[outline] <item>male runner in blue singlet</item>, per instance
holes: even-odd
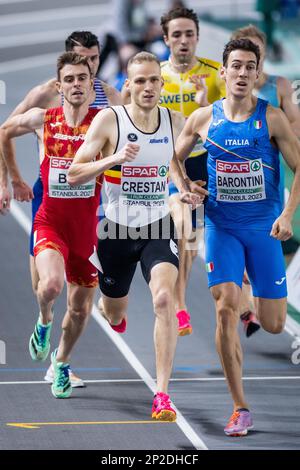
[[[267,40],[265,34],[254,25],[250,24],[234,31],[231,36],[231,39],[235,39],[248,38],[259,47],[261,56],[259,66],[259,77],[255,84],[253,93],[258,97],[268,101],[272,106],[280,108],[285,114],[298,138],[300,138],[300,110],[298,104],[292,100],[294,89],[288,79],[280,76],[270,75],[264,71],[264,61],[266,54]],[[241,317],[247,336],[250,336],[259,326],[255,320],[251,298],[251,290],[249,285],[243,285],[241,308]],[[280,160],[280,192],[282,205],[284,208],[284,193],[285,163],[281,155]],[[297,242],[293,238],[282,243],[285,256],[290,255],[296,250]],[[249,283],[245,277],[246,282]]]
[[[257,79],[260,56],[259,48],[248,39],[232,40],[225,46],[221,74],[226,83],[226,99],[218,101],[211,106],[197,110],[189,118],[177,142],[176,150],[183,173],[184,169],[183,161],[200,135],[208,152],[208,187],[209,195],[206,207],[205,222],[206,264],[209,286],[215,301],[217,317],[216,343],[221,362],[234,403],[234,411],[225,429],[226,435],[235,436],[245,435],[253,427],[252,418],[244,394],[242,382],[242,352],[237,329],[243,275],[246,268],[251,283],[257,306],[257,314],[262,327],[270,333],[277,334],[282,331],[285,323],[287,304],[286,276],[281,243],[292,236],[292,217],[300,201],[300,144],[290,125],[289,121],[281,110],[270,106],[268,102],[255,97],[252,92]],[[279,150],[295,175],[288,202],[282,211],[279,186]]]

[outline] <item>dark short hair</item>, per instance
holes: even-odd
[[[84,56],[80,56],[80,55],[73,52],[68,51],[59,56],[57,60],[57,80],[60,81],[60,73],[62,69],[65,65],[83,65],[87,67],[89,71],[90,76],[92,77],[92,73],[90,67],[88,58]]]
[[[86,48],[90,48],[94,46],[97,46],[100,53],[100,45],[97,36],[89,31],[74,31],[71,35],[66,38],[65,43],[65,50],[67,51],[71,51],[77,46],[81,46]]]
[[[171,20],[181,18],[186,18],[192,20],[195,24],[197,31],[197,37],[199,34],[199,22],[197,14],[191,9],[189,9],[184,7],[180,7],[169,11],[162,16],[160,22],[163,32],[165,36],[168,36],[168,25]]]
[[[257,61],[257,66],[259,65],[260,57],[260,52],[259,47],[255,44],[249,39],[244,38],[242,39],[237,39],[229,41],[225,46],[223,53],[223,66],[227,66],[229,56],[232,51],[237,50],[242,50],[252,52],[255,54]]]

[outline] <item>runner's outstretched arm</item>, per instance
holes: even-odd
[[[11,195],[8,185],[8,173],[6,165],[0,151],[0,214],[4,215],[9,212],[10,207]]]
[[[170,163],[170,167],[169,172],[172,180],[178,189],[180,194],[181,201],[190,204],[192,204],[194,209],[198,204],[201,204],[206,194],[193,194],[190,188],[190,180],[186,176],[185,169],[183,174],[183,172],[180,165],[175,153]],[[185,123],[185,119],[181,114],[175,111],[171,111],[172,121],[173,126],[174,140],[177,140],[178,137],[183,128]]]
[[[55,87],[56,79],[52,79],[44,83],[37,86],[30,90],[21,102],[16,107],[2,125],[5,126],[11,119],[13,117],[17,115],[23,114],[33,108],[47,108],[54,106],[55,100],[59,95]],[[1,148],[0,149],[0,213],[2,213],[3,201],[6,201],[6,205],[5,209],[8,210],[11,196],[8,186],[8,174]],[[14,196],[15,198],[17,193],[17,199],[22,200],[27,200],[28,186],[14,185]],[[11,147],[8,151],[10,155],[15,155],[15,152],[13,139],[9,139],[6,144],[6,145]],[[11,159],[11,161],[11,167],[13,164]]]
[[[300,202],[300,143],[297,137],[293,131],[290,123],[282,110],[268,106],[267,118],[270,136],[274,138],[284,158],[288,165],[294,173],[294,178],[288,201],[280,216],[275,221],[272,228],[271,235],[275,238],[282,241],[286,241],[293,235],[292,226],[292,220],[294,213]]]
[[[107,109],[97,114],[93,121],[86,135],[84,142],[77,152],[71,165],[68,172],[67,180],[70,185],[77,185],[85,183],[100,175],[105,171],[117,165],[134,160],[139,150],[139,145],[131,143],[126,144],[118,153],[113,154],[118,138],[118,128],[115,114],[111,109]],[[108,155],[96,161],[97,156],[103,152]]]
[[[186,159],[194,147],[200,135],[203,141],[205,141],[207,132],[211,118],[212,108],[211,106],[203,108],[199,109],[193,112],[187,120],[184,127],[179,136],[176,142],[175,149],[176,158],[185,182],[187,184],[190,191],[200,195],[200,197],[204,198],[204,196],[208,195],[208,191],[202,188],[207,182],[201,181],[192,182],[187,176],[184,163]],[[178,184],[174,181],[176,185]]]
[[[31,188],[24,182],[19,170],[16,160],[14,147],[11,143],[12,138],[33,132],[44,124],[45,109],[33,108],[25,113],[14,116],[5,122],[0,129],[0,148],[6,164],[11,180],[14,191],[22,189],[23,196],[18,200],[24,201],[28,201],[33,198],[33,193]]]

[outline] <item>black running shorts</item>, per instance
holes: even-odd
[[[151,271],[154,266],[160,263],[167,262],[172,264],[178,269],[179,264],[177,242],[174,225],[172,218],[168,215],[152,224],[138,228],[131,228],[117,224],[107,219],[103,219],[98,226],[98,257],[102,268],[102,272],[99,271],[99,285],[102,293],[108,297],[117,298],[123,297],[128,294],[130,287],[138,262],[140,262],[143,276],[148,284],[151,278]]]

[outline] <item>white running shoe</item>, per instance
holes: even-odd
[[[70,368],[69,370],[69,375],[71,383],[72,388],[73,388],[85,387],[86,386],[84,382],[81,378],[74,374],[74,373]],[[44,379],[47,382],[52,384],[54,379],[54,372],[53,365],[51,364],[47,371],[45,376]]]

